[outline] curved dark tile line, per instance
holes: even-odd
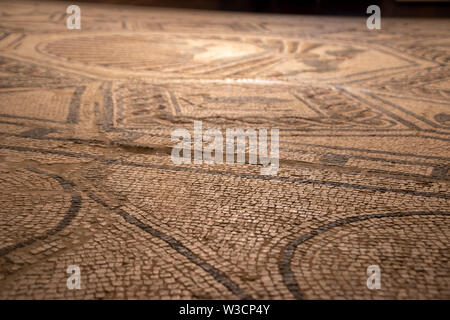
[[[437,215],[450,216],[450,212],[413,212],[405,213],[398,212],[394,213],[374,214],[360,216],[354,216],[337,220],[324,225],[314,230],[291,241],[284,249],[282,253],[282,257],[279,264],[279,270],[284,283],[295,299],[302,299],[304,298],[296,281],[294,274],[291,269],[290,265],[296,249],[299,245],[318,235],[337,227],[355,222],[365,221],[365,220],[385,218],[391,217],[396,218],[411,216],[430,216]]]
[[[31,237],[26,240],[0,249],[0,256],[3,256],[15,250],[16,249],[25,247],[32,244],[38,240],[44,240],[62,230],[69,225],[78,213],[82,203],[81,195],[77,194],[73,194],[72,197],[71,204],[67,212],[63,218],[58,224],[58,225],[39,236]],[[73,190],[74,185],[70,182],[66,180],[61,177],[54,175],[45,173],[33,168],[26,169],[35,173],[48,176],[58,181],[65,191],[69,191]]]
[[[385,151],[381,150],[366,149],[351,147],[332,146],[328,145],[315,144],[295,142],[291,144],[299,145],[303,145],[308,146],[325,148],[330,149],[348,151],[355,151],[373,154],[382,154],[396,156],[402,156],[416,158],[421,158],[426,159],[437,160],[450,161],[450,157],[432,156],[422,155],[418,155],[410,153],[398,152]],[[419,137],[416,135],[411,135],[411,137]]]
[[[180,254],[187,258],[187,259],[201,268],[212,276],[216,281],[220,283],[235,295],[241,299],[250,300],[254,299],[250,295],[246,293],[224,273],[207,262],[203,260],[178,240],[156,229],[132,216],[125,211],[117,207],[110,206],[105,202],[93,193],[87,190],[83,190],[89,197],[98,203],[122,217],[126,222],[135,226],[147,233],[163,241]]]

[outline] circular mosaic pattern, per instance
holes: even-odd
[[[298,244],[290,261],[290,267],[298,286],[297,288],[290,282],[293,293],[306,298],[314,299],[327,297],[332,292],[337,292],[336,298],[348,298],[365,299],[369,298],[406,299],[411,296],[438,299],[450,289],[449,272],[449,255],[447,251],[447,244],[449,240],[449,213],[412,213],[398,216],[392,215],[379,215],[365,220],[353,219],[324,228],[311,238],[303,237],[304,241]],[[382,290],[371,291],[366,288],[367,275],[365,271],[370,265],[377,265],[381,267]]]

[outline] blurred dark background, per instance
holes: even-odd
[[[179,8],[203,9],[212,10],[238,11],[268,13],[282,13],[303,14],[326,15],[366,15],[366,8],[370,5],[375,4],[380,6],[382,16],[407,17],[450,17],[450,0],[349,0],[345,1],[333,0],[299,0],[295,1],[291,0],[132,0],[128,1],[120,0],[82,0],[76,2],[93,2],[123,4]]]

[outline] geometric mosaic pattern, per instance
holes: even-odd
[[[359,18],[254,15],[81,4],[81,30],[66,30],[66,3],[12,2],[0,6],[0,298],[163,299],[450,299],[450,20],[383,19],[382,30],[367,30],[364,15]],[[280,168],[277,176],[261,176],[259,165],[174,165],[170,159],[172,130],[183,127],[193,131],[193,120],[203,120],[203,128],[280,128]],[[382,290],[367,290],[366,267],[379,264],[382,274]],[[68,290],[66,268],[75,264],[81,266],[81,290]]]

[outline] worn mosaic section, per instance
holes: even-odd
[[[367,30],[364,18],[253,15],[82,4],[82,30],[66,30],[66,3],[7,2],[0,5],[0,282],[0,298],[165,299],[359,299],[450,299],[450,102],[450,20],[384,19],[382,30]],[[262,176],[258,165],[174,165],[171,160],[171,133],[176,127],[192,130],[194,120],[202,120],[204,128],[280,128],[280,168],[277,176]],[[381,290],[369,290],[366,285],[368,265],[381,266]],[[81,289],[69,290],[66,285],[68,265],[81,267]]]

